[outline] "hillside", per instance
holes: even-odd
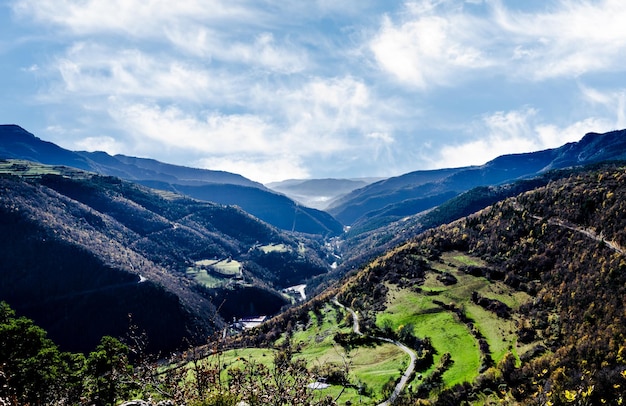
[[[246,211],[264,221],[284,230],[323,235],[336,235],[342,232],[342,225],[327,213],[314,209],[303,207],[285,196],[272,191],[260,184],[233,173],[186,167],[163,163],[156,160],[118,155],[112,156],[103,152],[74,152],[42,140],[18,126],[12,125],[0,125],[0,159],[21,159],[51,165],[62,165],[85,170],[109,176],[113,176],[169,191],[183,192],[193,198],[241,207]]]
[[[406,376],[408,381],[393,404],[456,405],[463,404],[554,405],[577,404],[586,405],[621,404],[626,382],[626,223],[626,166],[617,162],[564,172],[545,183],[507,198],[461,220],[429,230],[381,256],[302,306],[292,308],[257,328],[235,338],[229,345],[246,348],[246,363],[262,362],[263,356],[252,352],[251,347],[283,347],[286,341],[298,349],[294,354],[332,384],[319,393],[346,402],[376,405],[389,398],[408,361],[399,359],[400,373],[381,367],[378,379],[363,369],[359,355],[366,351],[372,362],[389,349],[382,344],[398,341],[412,348],[416,355],[415,370]],[[225,357],[242,354],[241,350],[230,350]],[[361,390],[374,384],[376,389]]]
[[[501,156],[481,166],[430,171],[418,171],[377,182],[352,192],[337,200],[327,211],[334,216],[345,225],[351,225],[363,218],[379,218],[379,224],[386,224],[391,220],[388,213],[410,213],[417,199],[431,198],[432,202],[428,205],[423,204],[418,207],[422,210],[434,207],[441,201],[435,198],[451,193],[457,194],[479,186],[493,186],[514,181],[518,179],[532,177],[549,170],[610,160],[626,159],[626,129],[603,134],[589,133],[578,142],[566,144],[558,148],[522,154],[514,154]]]
[[[550,182],[569,177],[576,173],[588,170],[590,166],[549,171],[529,179],[520,180],[507,184],[496,186],[487,186],[477,187],[457,195],[444,201],[436,207],[426,210],[414,210],[417,214],[398,216],[394,211],[394,206],[387,207],[386,216],[365,216],[360,220],[346,233],[341,245],[342,262],[340,267],[334,271],[336,278],[347,270],[357,267],[429,229],[452,222],[506,198],[546,185]],[[428,202],[435,198],[415,199],[416,204],[424,201]],[[332,279],[330,274],[322,279]],[[411,207],[407,205],[400,205],[404,208]]]
[[[626,273],[625,230],[626,166],[607,165],[569,176],[503,201],[457,222],[428,231],[406,244],[387,253],[348,279],[340,289],[339,299],[360,312],[364,328],[397,331],[410,322],[419,337],[430,337],[437,352],[435,362],[447,352],[451,356],[438,379],[428,379],[437,369],[425,369],[424,383],[417,382],[407,398],[428,397],[436,404],[461,404],[464,400],[481,404],[495,401],[510,404],[580,404],[619,404],[626,382]]]
[[[128,327],[128,314],[132,313],[134,322],[147,331],[153,351],[178,348],[184,340],[197,341],[232,318],[275,313],[290,301],[279,290],[326,271],[325,254],[317,241],[303,236],[288,235],[236,208],[191,199],[170,193],[158,192],[117,178],[97,175],[71,168],[11,160],[0,162],[0,247],[0,300],[5,300],[20,313],[32,318],[49,332],[52,338],[64,348],[75,350],[92,349],[103,334],[122,336]]]

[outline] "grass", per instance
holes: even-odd
[[[481,260],[459,252],[444,253],[441,260],[430,264],[437,272],[428,272],[421,292],[390,285],[385,311],[378,313],[376,323],[380,326],[390,322],[393,328],[412,323],[417,336],[430,338],[436,353],[433,365],[425,371],[419,371],[424,377],[432,373],[445,353],[451,354],[453,363],[443,375],[444,387],[450,387],[458,383],[474,380],[478,376],[481,360],[481,356],[477,341],[465,324],[461,323],[453,312],[443,309],[432,301],[437,300],[463,309],[489,343],[492,358],[497,363],[508,351],[521,351],[524,347],[518,347],[516,339],[516,319],[505,320],[473,303],[471,299],[472,292],[476,291],[483,296],[498,300],[517,310],[530,296],[512,290],[501,282],[492,282],[483,277],[476,277],[460,272],[458,268],[463,265],[485,266]],[[356,389],[335,386],[319,391],[320,396],[328,395],[338,399],[338,404],[375,404],[382,399],[382,389],[389,380],[395,380],[404,372],[409,357],[397,347],[389,343],[357,348],[348,351],[334,342],[334,334],[351,332],[351,325],[346,322],[344,311],[328,303],[321,309],[321,320],[311,311],[308,326],[300,326],[292,331],[291,342],[299,349],[294,357],[305,360],[310,368],[331,364],[343,365],[348,363],[351,382],[371,389],[370,396],[361,396]],[[271,366],[274,351],[265,349],[247,349],[224,352],[221,359],[228,368],[240,366],[242,359]],[[447,287],[436,279],[439,271],[454,274],[459,282]],[[195,277],[207,283],[220,279],[218,274],[203,273],[197,268]],[[236,261],[205,261],[197,263],[198,267],[213,267],[217,264],[235,266]],[[274,344],[281,345],[286,339],[285,335]]]
[[[443,376],[445,386],[449,387],[455,384],[473,380],[478,374],[481,356],[477,341],[466,325],[457,320],[453,313],[442,309],[432,302],[436,300],[462,308],[488,342],[492,358],[497,364],[509,350],[517,356],[517,348],[516,319],[503,319],[475,304],[471,300],[472,292],[476,291],[483,296],[501,301],[513,309],[517,309],[531,298],[527,294],[515,291],[501,282],[492,282],[483,277],[475,277],[459,271],[458,267],[468,265],[485,266],[483,260],[458,252],[443,253],[441,260],[430,264],[437,272],[427,272],[424,283],[420,288],[426,294],[390,286],[386,310],[378,314],[376,322],[380,327],[389,322],[396,330],[400,325],[413,324],[415,328],[415,334],[420,337],[429,337],[437,353],[434,365],[422,374],[431,374],[443,353],[450,353],[454,362],[450,368]],[[449,287],[437,280],[438,272],[446,272],[455,276],[459,282]]]
[[[230,280],[225,278],[216,276],[208,273],[205,269],[192,268],[187,268],[186,274],[190,276],[199,284],[204,286],[208,288],[216,288],[225,285]]]
[[[431,368],[423,372],[427,375],[433,371],[443,354],[450,353],[454,363],[443,377],[446,387],[466,381],[470,381],[477,376],[480,363],[480,354],[477,343],[465,325],[457,321],[452,313],[442,310],[436,305],[432,303],[433,298],[407,289],[398,289],[389,294],[393,297],[386,310],[378,315],[377,324],[381,327],[388,319],[392,324],[393,328],[397,329],[400,325],[413,324],[415,328],[414,333],[419,337],[429,337],[436,351],[435,362]]]
[[[23,160],[0,160],[0,174],[8,174],[26,177],[40,177],[47,174],[56,175],[74,175],[80,172],[72,168],[67,167],[47,165]]]
[[[241,263],[235,260],[230,259],[216,260],[205,259],[203,260],[196,261],[194,266],[187,269],[186,273],[193,278],[196,282],[209,288],[215,288],[223,286],[231,282],[233,277],[241,275]]]
[[[401,374],[400,370],[405,368],[409,358],[400,350],[392,344],[385,343],[379,346],[360,348],[345,354],[342,348],[334,348],[330,346],[322,345],[323,350],[319,351],[314,345],[304,347],[302,351],[295,354],[294,359],[304,359],[310,368],[328,363],[343,365],[344,359],[350,366],[350,372],[351,382],[357,385],[365,385],[373,390],[371,396],[359,395],[357,388],[343,388],[337,385],[332,385],[328,388],[318,391],[320,397],[327,396],[337,399],[339,404],[345,404],[349,401],[353,404],[376,404],[382,396],[380,389],[390,379],[395,379]],[[211,355],[204,360],[214,365],[220,365],[223,369],[221,380],[226,384],[228,377],[228,370],[234,368],[244,368],[245,363],[252,363],[266,365],[269,369],[273,369],[275,350],[251,348],[225,351],[218,354]],[[191,368],[191,362],[186,368]],[[190,373],[187,379],[192,379]]]
[[[468,316],[474,320],[477,328],[488,342],[493,360],[496,364],[502,359],[507,352],[511,351],[516,355],[515,351],[517,340],[515,321],[514,319],[507,320],[498,318],[488,311],[477,305],[471,304],[465,307]]]
[[[293,357],[305,360],[309,368],[320,367],[326,364],[336,364],[341,366],[348,363],[350,381],[356,385],[364,385],[372,391],[370,396],[359,395],[358,390],[354,388],[348,388],[344,389],[340,386],[333,385],[327,389],[319,390],[321,396],[330,396],[334,399],[341,395],[338,399],[339,404],[350,402],[354,404],[376,404],[382,397],[381,389],[390,379],[395,380],[403,373],[407,365],[409,358],[404,352],[394,345],[386,343],[369,347],[362,347],[346,352],[344,348],[334,342],[334,335],[338,332],[347,333],[351,331],[351,325],[345,324],[343,311],[327,303],[322,310],[322,321],[318,324],[317,318],[313,312],[309,313],[310,321],[306,327],[293,332],[291,342],[300,349]],[[264,363],[270,367],[273,360],[273,350],[262,349],[231,350],[221,354],[221,360],[228,368],[240,366],[243,358],[250,362]],[[284,335],[275,345],[282,345],[285,340]],[[337,323],[338,315],[342,321]]]
[[[230,259],[214,260],[210,260],[206,259],[204,260],[196,261],[195,263],[197,267],[210,267],[210,269],[215,271],[225,276],[235,276],[240,274],[241,267],[241,263],[235,260]]]
[[[444,253],[443,259],[448,261],[453,264],[459,265],[472,266],[483,266],[486,264],[481,259],[474,257],[469,256],[457,251],[452,251],[454,252]]]
[[[284,244],[271,244],[267,245],[261,246],[258,248],[264,252],[264,253],[277,252],[286,252],[290,251],[290,248]]]

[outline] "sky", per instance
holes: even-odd
[[[157,159],[164,162],[238,173],[262,183],[293,178],[344,178],[393,176],[417,170],[482,164],[497,156],[553,148],[582,138],[586,132],[605,132],[626,127],[626,2],[622,0],[421,0],[417,1],[331,0],[0,0],[0,123],[20,125],[37,136],[72,150],[103,151]]]

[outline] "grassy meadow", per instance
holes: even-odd
[[[436,303],[452,304],[472,320],[475,327],[488,342],[491,357],[497,364],[509,351],[517,356],[524,348],[519,346],[516,340],[516,318],[503,319],[473,303],[471,299],[472,292],[477,292],[482,296],[501,301],[515,310],[529,299],[526,294],[514,291],[501,282],[466,274],[458,269],[465,265],[484,266],[481,260],[458,252],[444,253],[441,259],[430,263],[432,270],[428,272],[420,291],[387,283],[388,292],[384,310],[376,314],[376,323],[379,327],[390,326],[395,330],[404,325],[413,324],[415,335],[422,338],[429,337],[436,352],[433,364],[426,370],[418,371],[412,386],[418,386],[420,382],[434,372],[444,354],[449,353],[454,361],[442,376],[444,389],[459,383],[473,380],[478,376],[482,360],[477,338],[453,311],[448,310]],[[335,333],[351,333],[351,323],[344,310],[328,303],[316,314],[310,311],[308,325],[298,325],[292,331],[284,333],[274,344],[281,347],[287,339],[296,350],[294,357],[305,361],[310,370],[329,368],[348,369],[351,388],[332,384],[329,388],[319,390],[320,396],[330,395],[341,404],[348,402],[355,404],[375,404],[384,399],[383,387],[400,377],[408,365],[409,357],[395,345],[382,342],[347,350],[334,341]],[[228,350],[220,354],[220,361],[225,367],[224,378],[229,368],[241,367],[244,362],[261,363],[271,368],[275,351],[271,349],[251,349]],[[220,278],[220,273],[206,272],[206,267],[222,267],[223,276],[234,271],[237,265],[236,261],[203,261],[197,263],[196,278],[210,284],[213,278]],[[457,278],[457,283],[447,286],[436,278],[442,273],[448,273]],[[269,248],[280,250],[282,246]]]

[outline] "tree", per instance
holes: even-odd
[[[55,344],[46,337],[46,332],[34,324],[32,320],[22,317],[16,317],[15,313],[6,302],[0,302],[0,367],[0,378],[4,382],[0,387],[0,399],[8,399],[17,404],[29,404],[34,405],[53,404],[62,397],[66,397],[67,382],[60,378],[68,373],[68,366]]]
[[[99,406],[114,405],[117,400],[126,396],[129,394],[134,385],[132,378],[133,368],[128,359],[128,347],[115,338],[108,336],[104,336],[95,351],[91,352],[87,359],[87,371],[90,389],[93,402]]]
[[[408,323],[405,325],[401,325],[398,329],[398,337],[400,341],[404,343],[412,346],[415,340],[414,331],[415,327],[413,323]]]

